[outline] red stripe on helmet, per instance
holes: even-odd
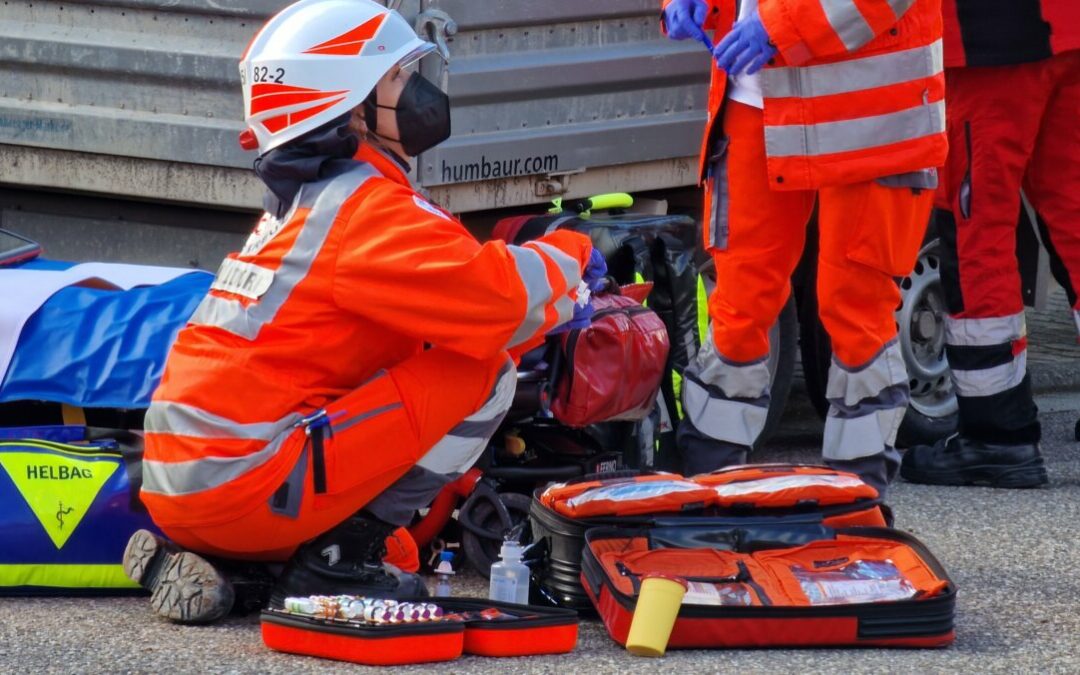
[[[251,114],[256,114],[296,104],[316,101],[334,97],[339,97],[348,91],[336,91],[324,92],[316,90],[302,90],[304,91],[292,92],[270,93],[252,97],[251,106]]]
[[[300,110],[259,121],[269,133],[277,133],[343,101],[345,97],[343,96],[324,103]]]
[[[314,46],[303,52],[307,54],[358,55],[367,41],[374,37],[386,17],[386,14],[379,14],[360,25],[334,38]]]

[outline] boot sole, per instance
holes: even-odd
[[[230,583],[208,562],[196,554],[175,549],[149,531],[139,530],[130,539],[124,553],[123,568],[126,575],[141,586],[151,591],[151,605],[157,614],[178,623],[194,624],[209,623],[226,615],[232,607],[235,594]]]
[[[996,465],[987,465],[975,466],[949,471],[925,472],[901,465],[900,475],[907,481],[924,484],[961,486],[976,485],[1012,489],[1036,488],[1048,483],[1048,475],[1042,458],[1038,457],[1022,464],[1006,466]]]

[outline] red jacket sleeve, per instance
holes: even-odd
[[[814,58],[838,56],[855,52],[879,35],[894,26],[915,2],[937,2],[937,0],[760,0],[758,8],[759,15],[770,39],[790,65],[800,65]]]
[[[333,282],[333,300],[343,309],[369,317],[395,331],[478,358],[485,358],[530,341],[571,317],[575,291],[592,248],[588,237],[567,231],[517,248],[498,241],[479,243],[461,223],[408,188],[386,180],[377,180],[358,202],[343,231]]]

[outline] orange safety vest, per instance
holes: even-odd
[[[770,186],[779,190],[798,190],[853,183],[941,166],[946,156],[941,0],[759,0],[758,13],[779,54],[760,72],[763,97],[767,166]],[[700,155],[700,175],[704,180],[712,156],[728,77],[713,61],[707,119]],[[716,43],[726,34],[736,18],[736,0],[704,0],[710,10],[704,28],[713,30]]]
[[[364,146],[349,171],[303,186],[287,215],[279,220],[265,213],[242,250],[225,258],[206,298],[177,337],[147,415],[142,497],[158,525],[184,527],[223,524],[262,505],[283,483],[302,451],[302,444],[285,442],[303,417],[354,390],[377,373],[421,352],[427,342],[481,360],[538,343],[547,331],[570,318],[577,285],[592,248],[587,236],[560,231],[519,248],[497,241],[480,244],[460,222],[413,190],[398,165],[375,150]]]

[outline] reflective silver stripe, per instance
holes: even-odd
[[[765,126],[766,148],[768,157],[813,156],[852,151],[895,143],[943,132],[945,128],[945,105],[943,100],[892,113],[809,125]]]
[[[1024,313],[1020,312],[1013,315],[1002,317],[967,319],[958,319],[946,316],[945,327],[945,339],[947,344],[957,346],[985,346],[1007,344],[1026,335],[1026,322]]]
[[[898,341],[893,339],[866,364],[853,368],[843,365],[834,357],[829,371],[826,395],[831,405],[826,421],[823,444],[823,457],[834,460],[850,460],[878,454],[894,446],[896,433],[903,418],[909,399],[906,368]]]
[[[717,351],[710,330],[709,335],[693,360],[687,367],[686,374],[695,377],[707,385],[719,388],[727,398],[756,399],[768,394],[770,376],[765,358],[749,363],[737,363],[727,360]]]
[[[332,422],[331,427],[332,432],[344,431],[361,422],[378,415],[397,409],[402,408],[403,404],[399,402],[395,402],[365,412],[343,420]]]
[[[568,296],[563,296],[555,301],[554,306],[557,316],[555,326],[561,325],[571,320],[573,316],[573,312],[575,304],[573,300]]]
[[[907,372],[902,352],[896,339],[891,341],[868,362],[862,366],[851,368],[841,364],[834,358],[829,368],[826,396],[830,401],[834,400],[849,408],[859,405],[862,401],[874,399],[891,387],[907,383]]]
[[[206,439],[238,439],[270,441],[283,431],[298,422],[303,417],[297,412],[274,422],[240,423],[193,406],[175,402],[153,401],[147,411],[144,421],[144,428],[147,432]]]
[[[304,185],[296,199],[313,204],[310,212],[290,251],[284,256],[269,289],[260,300],[245,307],[238,300],[208,295],[199,306],[190,321],[196,324],[215,326],[241,337],[252,340],[256,337],[263,326],[272,321],[298,284],[305,278],[323,246],[343,202],[354,193],[369,179],[380,174],[369,165],[359,164],[348,172],[327,180]]]
[[[860,12],[853,0],[820,0],[821,6],[825,13],[829,23],[849,52],[857,50],[875,37],[875,33]]]
[[[548,282],[546,268],[540,254],[533,249],[508,245],[507,250],[515,257],[518,274],[526,290],[526,313],[521,324],[513,336],[508,346],[512,347],[531,338],[544,324],[546,308],[552,297],[552,290]]]
[[[729,234],[729,187],[727,171],[727,165],[726,138],[720,141],[723,146],[713,166],[713,178],[712,201],[709,217],[709,226],[710,244],[713,249],[722,251],[727,249]]]
[[[461,473],[471,467],[486,447],[492,435],[501,423],[512,404],[517,385],[517,373],[512,361],[507,361],[500,371],[489,398],[476,412],[466,418],[435,444],[416,465],[439,474]]]
[[[943,42],[939,39],[930,45],[841,62],[803,67],[766,68],[761,71],[762,90],[766,98],[800,97],[807,98],[853,92],[892,85],[933,76],[943,72]]]
[[[198,493],[219,487],[262,465],[274,457],[289,434],[281,434],[268,444],[261,451],[238,457],[208,457],[178,462],[164,462],[153,460],[144,460],[142,464],[143,476],[142,490],[148,492],[176,496]]]
[[[827,417],[823,437],[823,457],[827,460],[851,460],[880,454],[888,448],[894,447],[896,434],[905,414],[906,406],[895,408],[877,410],[869,414],[852,418]]]
[[[1003,392],[1018,386],[1024,378],[1026,371],[1027,350],[1023,350],[1013,358],[1010,362],[989,368],[974,370],[961,370],[953,368],[951,372],[956,391],[959,395],[967,397],[989,396]]]
[[[915,0],[886,0],[892,9],[898,20],[903,17],[903,16],[908,10],[914,4]]]
[[[699,431],[715,439],[744,446],[751,446],[763,431],[768,413],[768,405],[756,405],[750,402],[727,400],[711,396],[710,392],[693,379],[684,376],[682,394],[683,411],[686,417]]]
[[[566,287],[569,290],[575,289],[581,280],[581,270],[578,261],[558,248],[546,243],[535,241],[525,245],[528,247],[535,247],[555,262],[559,268],[565,281]]]

